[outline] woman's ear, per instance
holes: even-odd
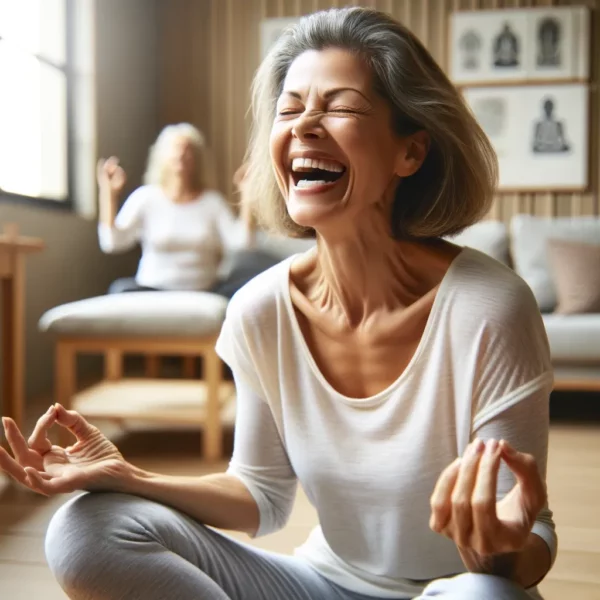
[[[399,177],[407,177],[413,175],[422,165],[426,158],[430,145],[430,136],[426,131],[421,130],[411,135],[406,137],[403,151],[400,155],[396,172]]]

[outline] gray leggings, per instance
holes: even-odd
[[[59,509],[51,521],[46,538],[46,556],[53,574],[71,599],[152,600],[370,600],[374,599],[341,588],[321,576],[308,565],[297,558],[266,552],[238,542],[198,523],[173,509],[138,497],[114,493],[93,493],[81,495],[69,501]],[[532,600],[523,590],[504,579],[482,575],[464,574],[456,577],[431,583],[420,598],[446,600]]]

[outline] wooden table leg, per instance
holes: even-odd
[[[24,398],[24,315],[25,306],[24,289],[24,263],[22,257],[15,254],[9,258],[12,262],[12,277],[2,279],[1,293],[2,315],[2,359],[3,363],[2,378],[3,416],[8,416],[15,420],[19,428],[23,428]]]

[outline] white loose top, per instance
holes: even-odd
[[[247,244],[246,228],[233,214],[223,197],[216,191],[205,191],[195,200],[184,203],[176,203],[170,200],[158,186],[145,185],[137,189],[127,198],[119,212],[112,227],[100,222],[98,230],[100,247],[106,253],[124,252],[141,242],[142,255],[136,276],[137,284],[147,287],[170,290],[208,290],[217,282],[221,261],[226,251],[236,250]]]
[[[440,474],[475,437],[505,439],[519,450],[533,454],[545,479],[549,423],[549,396],[553,383],[548,342],[539,310],[530,289],[513,271],[474,249],[465,248],[454,260],[441,283],[417,351],[404,372],[388,388],[372,397],[357,400],[338,393],[325,379],[311,355],[296,318],[289,291],[289,269],[294,256],[258,276],[238,292],[230,302],[216,350],[234,373],[238,395],[234,453],[228,470],[247,486],[260,510],[260,536],[283,528],[291,512],[298,480],[318,513],[319,525],[295,554],[338,585],[365,594],[389,599],[417,596],[430,580],[466,571],[453,542],[429,529],[430,497]],[[557,549],[551,510],[545,507],[532,528],[549,546],[553,559]],[[500,500],[513,486],[515,480],[503,462],[496,491]]]

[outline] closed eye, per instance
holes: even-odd
[[[365,112],[360,110],[343,107],[342,108],[338,108],[329,110],[330,113],[341,114],[362,114]]]

